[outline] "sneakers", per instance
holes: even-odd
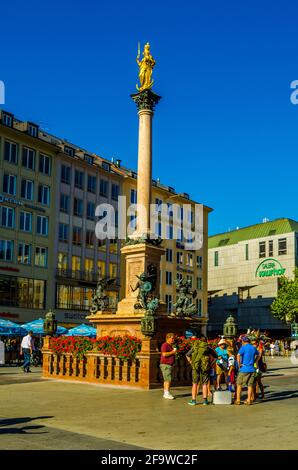
[[[203,404],[204,405],[209,405],[209,403],[207,399],[204,399]]]
[[[173,396],[168,392],[169,393],[164,393],[163,398],[172,400],[176,398]]]
[[[188,405],[194,406],[198,404],[196,401],[197,400],[191,399],[188,403]]]

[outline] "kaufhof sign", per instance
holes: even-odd
[[[256,271],[256,277],[260,278],[264,278],[273,277],[283,276],[286,270],[281,264],[280,262],[275,259],[271,258],[270,258],[263,260],[259,265]]]

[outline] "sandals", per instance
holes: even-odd
[[[244,402],[245,405],[252,405],[253,403],[253,402],[246,400]]]
[[[241,405],[241,401],[236,401],[238,400],[234,401],[234,405]]]

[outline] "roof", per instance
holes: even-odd
[[[262,223],[257,224],[236,230],[226,232],[219,234],[214,235],[209,237],[208,242],[208,249],[236,244],[242,241],[248,240],[268,237],[282,234],[294,232],[298,232],[298,222],[292,219],[286,218],[280,218],[268,222]]]

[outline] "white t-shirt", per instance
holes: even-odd
[[[29,334],[24,337],[23,338],[21,343],[21,347],[24,348],[28,348],[26,349],[33,348],[33,341],[32,337]]]

